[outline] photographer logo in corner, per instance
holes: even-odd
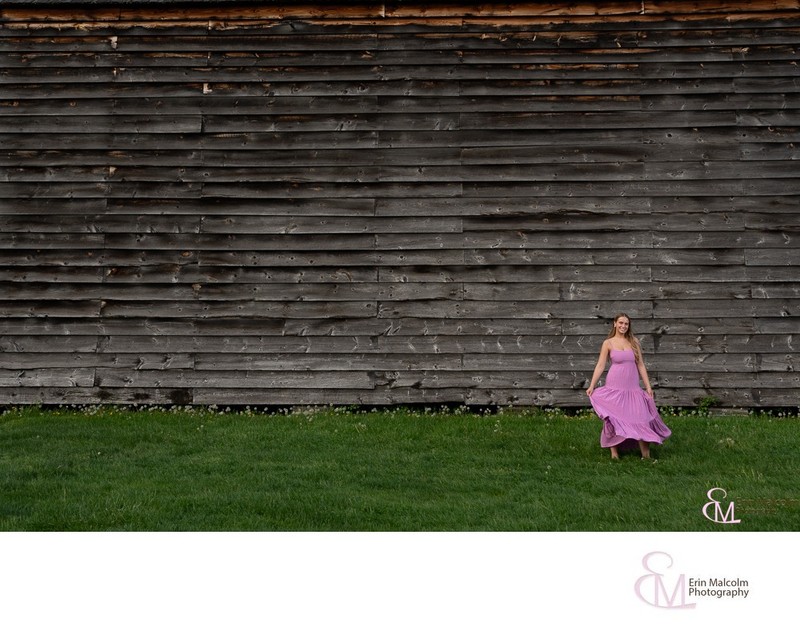
[[[727,499],[727,492],[721,488],[712,488],[706,493],[709,500],[702,508],[703,515],[709,520],[716,523],[725,524],[736,524],[742,521],[735,518],[735,506],[733,501],[727,502],[727,508],[723,510],[722,500]],[[721,499],[716,499],[714,495],[721,492]],[[712,508],[713,505],[713,516],[709,513]]]

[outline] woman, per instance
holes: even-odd
[[[643,459],[650,459],[650,442],[660,443],[672,434],[661,418],[654,403],[652,390],[642,356],[641,346],[632,331],[629,317],[624,312],[615,316],[612,328],[602,347],[587,393],[595,411],[604,423],[600,441],[602,448],[610,448],[612,459],[619,459],[618,449],[638,446]],[[609,357],[612,362],[606,380],[605,386],[595,389],[595,385],[605,369]],[[639,383],[640,377],[646,388],[643,392]]]

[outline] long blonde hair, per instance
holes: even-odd
[[[641,350],[641,346],[638,339],[633,335],[631,319],[626,313],[621,312],[615,315],[610,332],[607,337],[608,340],[616,336],[616,324],[619,319],[623,317],[627,318],[629,322],[629,326],[628,329],[624,335],[625,339],[630,343],[633,349],[635,356],[637,362],[641,362],[642,358]]]

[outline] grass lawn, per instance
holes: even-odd
[[[800,417],[663,415],[674,434],[662,446],[653,446],[654,461],[642,461],[637,453],[625,454],[615,463],[599,445],[600,420],[584,413],[573,417],[559,412],[507,410],[496,413],[397,410],[364,412],[330,408],[271,413],[178,409],[67,408],[47,410],[32,407],[7,410],[0,418],[0,531],[717,531],[721,530],[800,531]],[[735,507],[739,524],[715,524],[701,514],[708,490],[723,487]]]

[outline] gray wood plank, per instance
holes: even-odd
[[[146,341],[169,335],[232,336],[238,335],[284,337],[387,337],[402,336],[521,335],[555,335],[560,337],[562,333],[562,321],[554,318],[547,320],[497,318],[484,320],[463,320],[425,316],[393,319],[378,319],[374,317],[349,318],[341,317],[298,319],[263,315],[253,316],[193,319],[189,320],[178,317],[151,317],[107,318],[93,323],[81,320],[64,320],[60,327],[44,320],[39,329],[26,320],[15,320],[13,330],[26,334],[39,333],[67,334],[71,331],[89,331],[83,334],[122,335],[147,337]],[[607,334],[610,324],[605,321],[590,334]]]
[[[379,280],[390,282],[438,282],[499,283],[507,282],[528,283],[555,282],[582,282],[603,283],[624,281],[637,283],[648,282],[653,278],[650,267],[634,265],[593,265],[589,266],[557,265],[527,265],[499,264],[501,265],[414,267],[382,267],[378,269]],[[697,278],[696,271],[690,278]]]
[[[150,284],[130,283],[78,284],[18,283],[0,283],[0,291],[6,299],[22,300],[34,300],[45,294],[51,298],[82,299],[127,300],[138,299],[148,302],[182,302],[195,300],[202,302],[276,302],[280,303],[323,302],[329,306],[336,302],[354,302],[368,300],[401,301],[427,299],[463,299],[463,289],[458,283],[372,283],[368,282],[316,283],[269,283],[265,284],[235,283]],[[554,298],[558,298],[558,288],[551,285],[544,285],[538,290],[532,286],[526,294],[532,297],[548,295]],[[274,305],[263,307],[273,309]]]
[[[633,318],[632,325],[637,334],[648,332],[661,340],[667,335],[679,334],[686,335],[724,335],[734,331],[738,334],[754,334],[758,332],[780,334],[786,330],[766,330],[765,320],[748,317],[736,312],[728,316],[714,316],[706,312],[705,316],[678,319],[654,317]],[[606,334],[610,331],[613,317],[617,310],[599,313],[594,320],[577,318],[563,321],[563,333],[569,335]]]
[[[188,370],[182,369],[162,371],[156,370],[139,370],[121,373],[117,370],[102,368],[97,370],[96,386],[122,388],[185,388],[242,389],[252,390],[265,389],[346,389],[369,390],[374,387],[374,378],[367,373],[358,371],[332,372],[247,371],[232,369],[218,371],[208,370]],[[0,372],[0,385],[4,381]]]
[[[104,274],[100,267],[67,266],[40,266],[34,267],[17,265],[0,267],[0,282],[41,282],[54,283],[67,282],[98,283],[102,282]]]
[[[63,132],[67,128],[72,134],[88,133],[92,134],[103,133],[151,133],[166,134],[199,133],[203,125],[203,118],[198,114],[193,115],[173,116],[160,115],[156,116],[93,115],[63,116],[50,115],[40,116],[0,116],[0,133],[6,133],[24,126],[33,132],[42,134]]]
[[[200,251],[200,261],[203,266],[236,267],[248,266],[263,267],[273,266],[280,267],[312,267],[316,265],[327,266],[355,267],[393,265],[460,265],[465,263],[465,252],[457,250],[429,251],[422,250],[389,252],[364,250],[347,252],[305,251],[285,251],[277,252],[254,251],[250,252],[240,251]],[[2,262],[2,251],[0,251],[0,262]]]
[[[333,250],[358,251],[368,251],[374,249],[376,239],[372,234],[351,233],[302,235],[288,234],[269,235],[253,234],[198,234],[186,233],[164,234],[137,234],[109,233],[103,236],[105,245],[110,249],[144,249],[149,251],[164,249],[199,249],[203,251],[266,251],[270,252],[291,250],[310,251],[329,251]],[[13,235],[13,238],[20,238],[25,235]],[[67,235],[56,235],[60,237]]]
[[[511,318],[532,318],[539,319],[595,317],[603,312],[610,313],[617,312],[621,306],[620,302],[600,301],[588,302],[550,301],[535,300],[529,301],[519,299],[511,302],[485,301],[450,301],[440,300],[432,301],[380,302],[377,315],[381,318],[413,317],[423,314],[435,317],[462,319]],[[650,316],[653,311],[653,302],[631,301],[624,307],[633,316]]]
[[[79,234],[116,233],[195,233],[200,231],[200,217],[179,217],[144,215],[111,215],[101,214],[87,215],[71,214],[67,215],[47,214],[45,215],[18,215],[14,216],[0,215],[0,233],[11,233],[16,232],[44,234],[65,233]]]
[[[164,214],[171,216],[182,215],[197,215],[208,219],[233,216],[278,217],[317,217],[321,216],[352,217],[372,217],[375,212],[375,199],[332,199],[323,197],[302,199],[290,198],[261,198],[257,199],[211,198],[196,199],[188,198],[164,199],[108,199],[108,213],[125,215]]]
[[[687,211],[670,213],[655,212],[648,207],[646,212],[636,213],[628,212],[578,211],[565,209],[560,211],[533,213],[529,215],[500,216],[467,216],[462,221],[464,232],[495,230],[556,231],[566,230],[641,231],[649,230],[688,232],[695,234],[710,231],[744,231],[746,218],[743,214],[727,212],[708,212],[700,213]],[[791,218],[786,222],[791,225]]]
[[[487,249],[464,250],[465,262],[469,264],[482,265],[596,265],[664,265],[670,267],[706,265],[717,268],[723,265],[737,266],[740,271],[745,259],[745,250],[732,249],[728,250],[675,250],[638,248],[632,249],[506,249],[499,250]]]
[[[293,217],[230,216],[226,217],[203,217],[201,231],[210,234],[322,234],[332,235],[337,234],[422,233],[449,233],[462,231],[462,219],[458,217],[405,218],[401,217],[382,218],[320,217]]]
[[[586,374],[586,379],[590,378],[596,362],[596,358],[585,355],[511,354],[505,355],[476,354],[463,356],[464,368],[470,370],[548,370],[559,371],[580,370]],[[663,370],[677,371],[681,369],[684,373],[713,371],[724,372],[756,372],[757,356],[750,354],[721,354],[707,353],[691,355],[651,355],[644,357],[648,364],[648,370],[658,374]]]
[[[89,387],[94,386],[95,374],[93,369],[61,369],[49,367],[45,369],[12,370],[0,369],[0,397],[4,387]]]
[[[799,312],[800,301],[789,298],[772,300],[710,300],[700,301],[694,300],[663,302],[654,302],[654,309],[656,316],[665,318],[672,317],[693,317],[703,313],[717,313],[721,314],[734,312],[740,315],[745,315],[756,318],[761,317],[792,317]]]
[[[36,300],[0,300],[0,317],[4,318],[29,317],[98,317],[102,306],[101,300],[60,299],[48,300],[40,298]]]
[[[197,253],[192,251],[167,251],[122,250],[112,251],[103,249],[85,248],[68,250],[60,248],[44,249],[0,249],[0,266],[16,265],[22,267],[83,266],[88,267],[109,265],[110,276],[118,266],[161,265],[165,264],[180,265],[197,265]]]
[[[605,232],[557,231],[538,232],[519,229],[513,232],[509,231],[465,232],[461,234],[376,234],[376,248],[389,250],[396,249],[410,250],[421,249],[467,249],[472,250],[495,249],[555,249],[560,250],[610,248],[646,249],[654,247],[652,232],[623,232],[609,231]]]
[[[252,405],[274,405],[292,407],[300,405],[318,405],[322,406],[337,405],[397,405],[421,403],[442,404],[464,401],[464,391],[457,389],[422,390],[415,388],[404,389],[362,390],[300,390],[294,389],[252,390],[198,389],[193,390],[193,401],[197,404],[229,404]]]
[[[121,354],[104,354],[95,352],[85,353],[14,353],[8,352],[0,354],[0,368],[17,371],[24,370],[55,369],[60,368],[81,370],[104,367],[116,369],[126,374],[138,370],[153,370],[192,369],[195,365],[194,356],[187,354],[147,354],[143,353]]]
[[[337,370],[350,371],[400,370],[417,369],[458,370],[462,367],[460,355],[435,354],[427,355],[419,353],[401,354],[397,353],[383,354],[369,354],[351,353],[344,356],[338,354],[329,356],[324,354],[272,354],[258,355],[252,354],[226,355],[196,354],[196,367],[198,371],[242,369],[256,371],[333,371]]]
[[[130,299],[128,300],[104,300],[100,309],[100,314],[104,317],[139,317],[143,316],[162,317],[183,317],[188,318],[265,316],[295,318],[362,317],[376,315],[378,305],[374,302],[299,302],[295,303],[255,301],[250,300],[202,301],[146,301]],[[7,303],[0,302],[0,315],[9,312],[15,314],[19,311],[12,310]]]
[[[800,248],[793,247],[787,247],[768,250],[754,249],[745,249],[746,266],[751,267],[777,267],[788,266],[797,267],[800,260]]]
[[[0,352],[5,353],[92,353],[98,350],[98,337],[94,335],[78,335],[74,334],[60,335],[49,333],[48,328],[42,327],[37,335],[27,335],[13,334],[10,330],[0,337]]]
[[[551,335],[414,334],[333,336],[327,335],[309,336],[269,335],[249,336],[237,335],[226,336],[202,334],[191,336],[173,334],[147,335],[122,334],[100,338],[99,352],[120,354],[141,352],[188,353],[273,353],[284,354],[293,353],[310,354],[393,353],[452,354],[485,352],[490,354],[525,353],[583,353],[599,350],[605,335],[567,337]],[[722,341],[707,341],[703,336],[702,343],[693,338],[670,339],[669,351],[681,353],[698,350],[702,347],[731,349],[741,347],[753,352],[757,348],[769,349],[770,340],[729,339]],[[27,351],[45,352],[48,336],[40,335],[12,339]],[[651,336],[642,336],[641,341],[646,352],[652,352],[653,344]],[[791,340],[783,336],[770,342],[787,348]],[[83,345],[93,348],[97,347],[98,339],[94,336]],[[63,338],[63,346],[69,347],[69,338]]]
[[[378,269],[373,267],[327,267],[323,266],[295,267],[206,267],[193,264],[163,264],[137,265],[132,263],[128,266],[116,266],[108,268],[103,274],[105,282],[109,284],[118,283],[150,284],[167,283],[199,284],[208,283],[241,283],[256,284],[273,282],[278,283],[307,283],[378,282]],[[51,280],[48,275],[44,280]],[[32,274],[31,279],[37,280]]]

